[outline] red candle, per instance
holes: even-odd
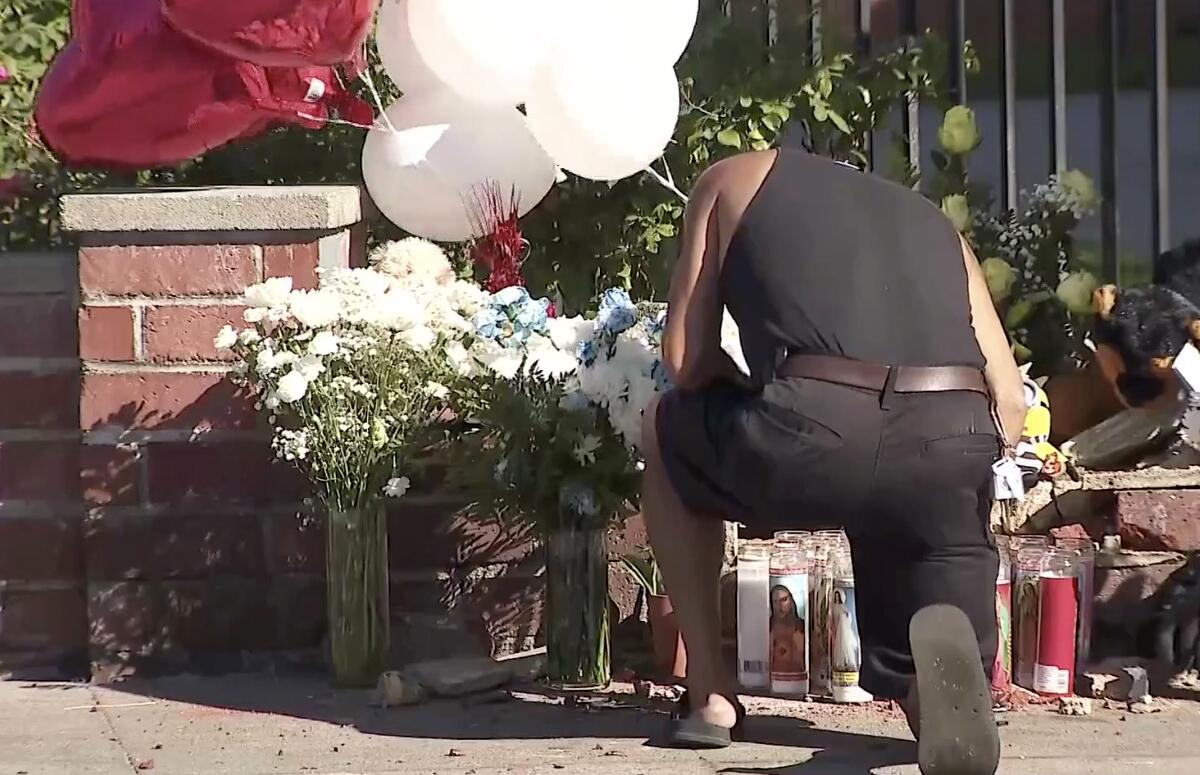
[[[1078,613],[1077,576],[1078,555],[1072,551],[1052,550],[1046,554],[1040,579],[1040,600],[1037,661],[1035,669],[1034,690],[1044,696],[1067,696],[1073,694],[1076,662],[1076,644]]]

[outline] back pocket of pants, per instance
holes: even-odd
[[[995,434],[983,433],[970,433],[929,439],[925,441],[921,447],[924,454],[955,454],[971,456],[980,455],[990,455],[998,459],[1001,449],[999,439]]]

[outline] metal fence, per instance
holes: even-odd
[[[1138,15],[1151,14],[1151,21],[1134,30],[1126,22],[1132,6],[1124,0],[1041,0],[1035,3],[1012,0],[910,0],[709,0],[713,11],[736,17],[761,4],[756,19],[765,20],[764,36],[769,47],[777,44],[782,19],[804,19],[808,61],[819,65],[828,53],[831,24],[827,16],[837,13],[839,25],[851,24],[852,45],[860,54],[893,42],[892,35],[909,36],[931,29],[948,40],[950,54],[947,81],[951,98],[962,104],[972,102],[963,43],[985,44],[996,56],[978,79],[995,79],[994,101],[998,110],[998,168],[996,176],[1000,204],[1009,209],[1018,206],[1019,150],[1024,143],[1045,143],[1049,146],[1047,175],[1067,169],[1072,143],[1068,128],[1068,56],[1070,47],[1084,46],[1097,54],[1091,63],[1099,70],[1091,80],[1098,95],[1096,116],[1099,132],[1098,190],[1102,198],[1097,231],[1100,258],[1098,267],[1107,280],[1120,281],[1122,272],[1122,193],[1130,193],[1117,185],[1121,146],[1118,140],[1118,100],[1120,93],[1122,54],[1129,49],[1130,35],[1150,35],[1150,41],[1133,41],[1149,51],[1149,109],[1143,117],[1150,138],[1149,245],[1151,256],[1171,248],[1171,143],[1169,135],[1169,10],[1200,18],[1200,0],[1134,0]],[[1044,97],[1046,137],[1018,128],[1018,59],[1048,58]],[[922,155],[921,106],[911,98],[902,119],[910,163],[919,170]],[[1043,25],[1049,32],[1034,43],[1021,39],[1020,26]],[[881,35],[873,21],[884,12],[890,17],[891,29]],[[1076,21],[1086,12],[1086,26],[1067,28],[1071,13]],[[1045,16],[1035,21],[1024,17],[1031,9]],[[986,12],[993,23],[979,23],[980,12]],[[975,27],[968,25],[969,13],[975,17]],[[1136,120],[1130,115],[1121,115],[1122,122]],[[1193,134],[1200,139],[1199,124]]]

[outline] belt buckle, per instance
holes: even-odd
[[[894,365],[888,365],[884,385],[880,397],[880,408],[883,410],[888,410],[892,408],[895,391],[895,386],[899,371],[899,367]]]

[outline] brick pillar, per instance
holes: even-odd
[[[0,676],[77,677],[85,665],[86,633],[80,518],[76,489],[79,450],[78,413],[79,364],[75,327],[75,260],[71,253],[0,253]]]
[[[304,486],[290,468],[273,460],[267,430],[227,377],[231,367],[213,347],[212,340],[222,325],[241,322],[243,288],[269,277],[292,275],[298,288],[316,287],[318,266],[347,266],[361,250],[359,191],[351,187],[261,187],[64,196],[63,224],[80,235],[78,337],[82,371],[79,402],[80,457],[79,486],[85,509],[83,540],[87,582],[88,637],[94,674],[107,675],[111,666],[143,663],[156,668],[208,662],[237,669],[242,651],[310,649],[320,644],[323,613],[323,546],[319,520],[304,513]]]

